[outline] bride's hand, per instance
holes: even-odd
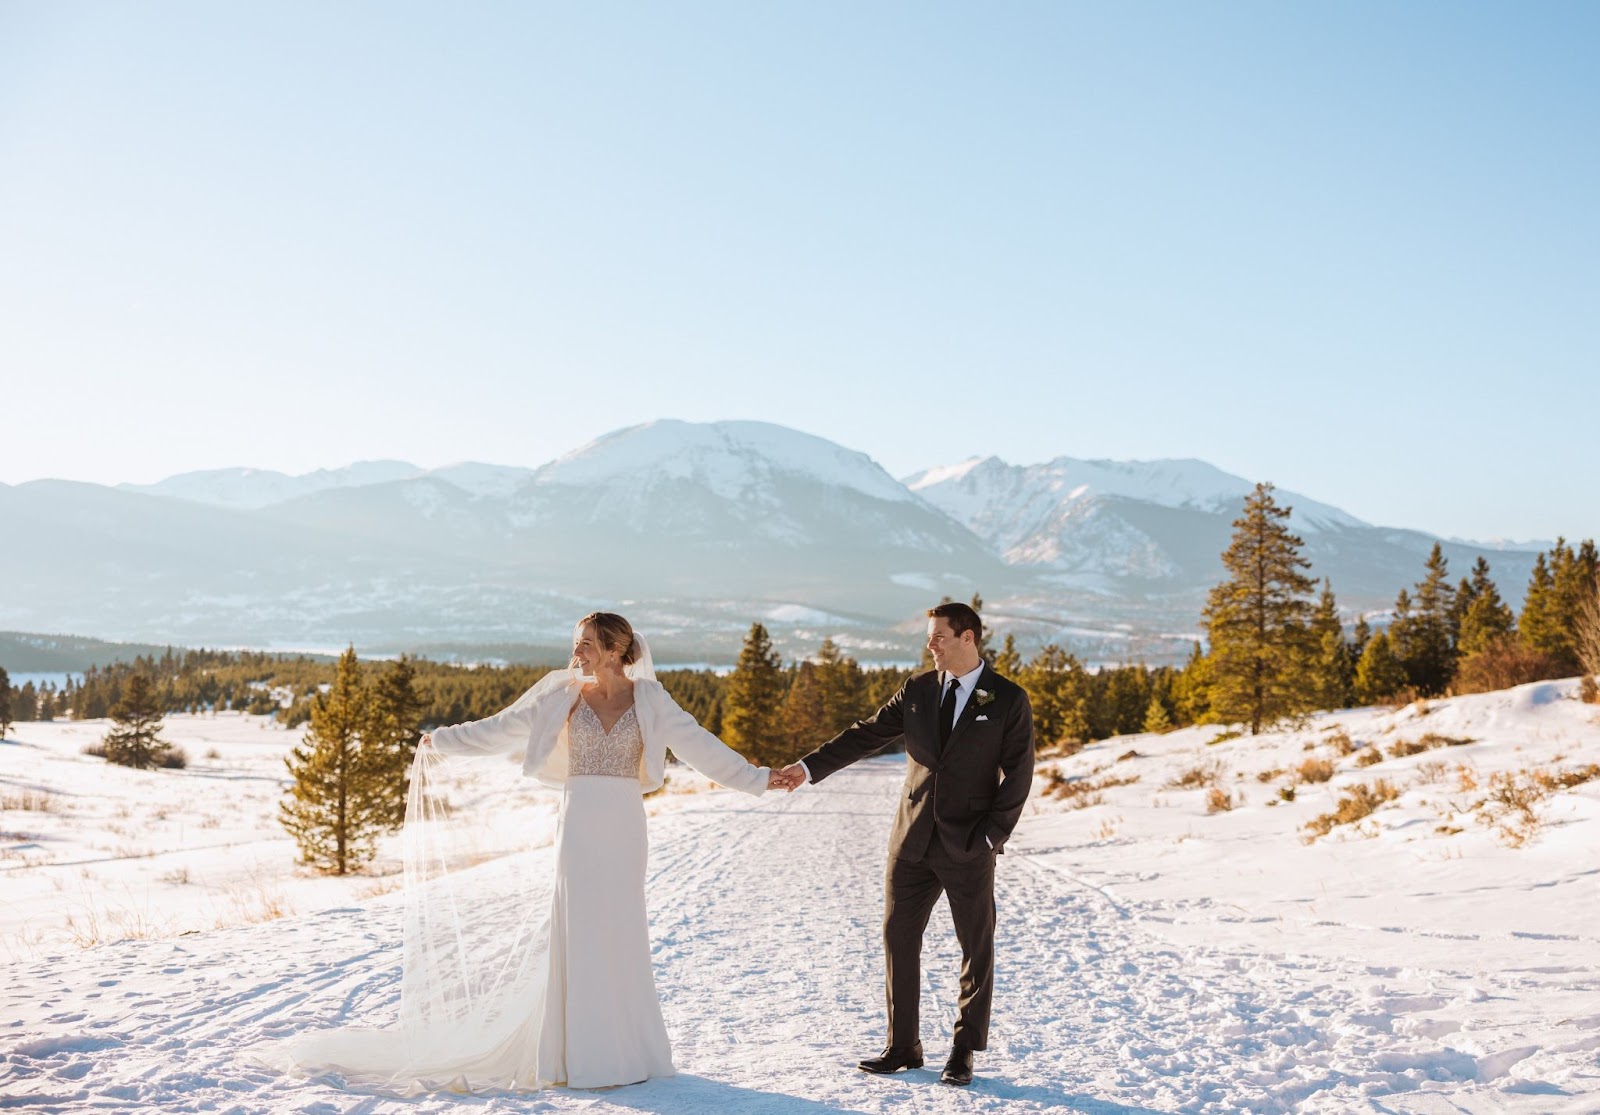
[[[430,733],[425,732],[420,736],[419,746],[425,749],[433,749],[433,744]]]

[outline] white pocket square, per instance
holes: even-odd
[[[989,717],[985,714],[976,716],[976,721],[980,722],[989,720]]]

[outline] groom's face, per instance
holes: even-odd
[[[971,632],[964,632],[958,636],[953,630],[948,619],[941,617],[929,617],[927,647],[937,670],[965,674],[974,664],[971,660],[976,658],[975,641]]]

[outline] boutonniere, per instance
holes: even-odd
[[[985,706],[993,702],[995,698],[994,693],[983,689],[976,689],[974,692],[974,698],[978,707]]]

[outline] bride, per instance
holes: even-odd
[[[671,1050],[653,980],[645,904],[646,824],[641,795],[662,786],[666,750],[723,786],[755,795],[784,784],[783,775],[752,765],[703,728],[658,684],[644,639],[618,614],[595,611],[576,624],[571,668],[548,675],[507,709],[484,720],[441,728],[423,736],[412,771],[406,826],[407,916],[399,1028],[387,1032],[349,1028],[310,1034],[285,1044],[276,1062],[304,1073],[335,1074],[345,1083],[403,1091],[606,1087],[674,1074]],[[485,876],[496,864],[466,869],[490,856],[481,843],[492,816],[446,807],[445,798],[471,782],[461,776],[479,760],[504,770],[506,758],[519,759],[522,773],[563,792],[555,843],[554,884],[544,923],[527,918],[526,880]]]

